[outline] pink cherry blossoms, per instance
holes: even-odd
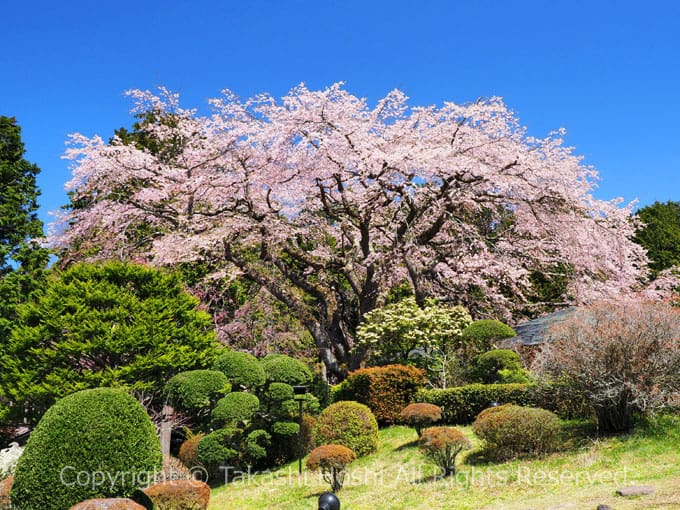
[[[466,105],[411,106],[403,93],[395,90],[372,106],[337,84],[315,92],[299,86],[278,102],[266,94],[243,101],[227,91],[211,102],[213,113],[205,116],[179,106],[178,97],[162,89],[159,94],[132,90],[136,113],[154,112],[143,131],[158,144],[156,151],[137,144],[73,135],[66,157],[73,161],[73,179],[67,184],[77,205],[63,214],[50,240],[71,257],[93,259],[118,258],[145,260],[160,266],[203,259],[225,273],[236,272],[260,284],[295,313],[310,332],[329,371],[339,374],[359,361],[351,358],[352,334],[363,314],[375,307],[381,293],[397,282],[410,281],[418,299],[431,295],[478,310],[491,310],[506,317],[525,301],[532,271],[548,272],[568,266],[568,288],[563,299],[578,302],[630,293],[644,274],[645,251],[630,240],[635,228],[630,206],[595,199],[591,194],[598,174],[563,144],[561,130],[541,139],[529,136],[498,97]]]

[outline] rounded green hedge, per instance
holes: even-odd
[[[241,387],[247,389],[253,389],[265,385],[266,377],[264,369],[256,357],[248,353],[229,350],[220,354],[217,358],[214,364],[214,369],[223,372],[235,388]]]
[[[236,463],[240,456],[238,443],[235,437],[237,432],[233,429],[225,428],[227,429],[219,429],[205,436],[199,441],[197,451],[197,459],[200,464],[205,467],[210,481],[215,482],[220,481],[229,474],[220,470],[220,466],[224,464],[232,464]]]
[[[487,457],[498,460],[506,460],[524,456],[538,456],[555,451],[560,446],[562,429],[560,419],[553,413],[542,408],[524,407],[510,404],[488,408],[480,413],[472,426],[473,432],[483,441],[484,451]]]
[[[315,440],[317,445],[332,444],[339,444],[351,449],[360,457],[375,452],[378,448],[379,439],[378,432],[378,425],[375,417],[367,406],[353,401],[339,401],[326,408],[318,418],[315,431]]]
[[[522,366],[519,355],[514,351],[506,349],[492,349],[473,358],[471,374],[476,382],[480,382],[485,384],[506,383],[512,382],[523,383],[529,383],[528,375]]]
[[[289,400],[294,398],[294,390],[292,386],[286,383],[274,382],[269,385],[266,392],[266,397],[273,401],[282,401]]]
[[[217,400],[231,389],[231,384],[224,373],[216,370],[194,370],[180,373],[171,378],[166,386],[167,395],[179,409],[193,416],[207,413]]]
[[[250,420],[258,410],[260,405],[259,399],[253,394],[242,392],[233,392],[220,399],[211,414],[212,421],[219,426],[233,425]]]
[[[35,429],[18,464],[11,493],[12,508],[16,510],[64,510],[81,501],[93,498],[126,497],[153,479],[153,473],[162,468],[162,457],[160,445],[153,423],[140,403],[121,389],[97,388],[72,394],[56,402],[45,414]]]
[[[308,385],[312,382],[313,376],[309,368],[301,361],[286,355],[276,354],[265,356],[261,363],[266,375],[267,382],[276,382],[288,384],[292,386],[297,385]]]

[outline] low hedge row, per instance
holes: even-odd
[[[439,424],[471,424],[480,412],[488,407],[492,402],[542,408],[556,413],[559,417],[567,419],[576,418],[589,418],[591,411],[584,402],[578,400],[569,394],[558,384],[545,385],[527,384],[472,384],[463,386],[444,389],[421,389],[416,396],[416,402],[430,403],[442,407],[442,418]]]
[[[439,424],[471,424],[480,412],[489,407],[490,403],[495,402],[502,404],[512,403],[524,406],[529,406],[534,404],[532,397],[533,396],[532,385],[518,384],[473,384],[445,389],[420,390],[417,396],[417,401],[436,405],[442,408],[442,418]]]

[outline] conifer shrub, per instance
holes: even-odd
[[[490,459],[499,460],[506,460],[526,456],[540,456],[557,450],[561,443],[562,431],[560,419],[553,413],[543,409],[506,404],[501,406],[489,408],[481,412],[472,426],[474,432],[483,442],[485,455]]]
[[[292,386],[297,385],[309,385],[312,381],[313,375],[310,369],[301,361],[286,355],[278,354],[271,354],[260,360],[266,375],[267,382],[272,382],[285,383]]]
[[[405,407],[399,414],[400,422],[406,425],[413,427],[416,431],[420,438],[423,429],[441,420],[442,415],[442,411],[440,407],[433,404],[425,403],[413,403]]]
[[[449,427],[431,427],[425,429],[420,436],[419,441],[419,449],[424,453],[425,457],[439,467],[442,471],[442,476],[448,476],[455,473],[455,461],[458,454],[463,450],[471,447],[471,443],[461,431],[455,428]]]
[[[530,381],[527,373],[524,369],[521,364],[519,355],[514,351],[507,349],[494,349],[475,356],[472,361],[471,377],[477,382],[486,384],[505,383],[529,383]]]
[[[368,407],[360,403],[351,401],[341,401],[331,405],[322,412],[318,419],[315,431],[315,440],[317,445],[330,444],[337,444],[342,445],[352,450],[360,457],[367,455],[376,451],[379,443],[378,430],[378,425],[374,415]]]
[[[250,421],[258,410],[260,405],[259,399],[253,394],[242,392],[234,392],[228,394],[219,400],[217,404],[211,413],[212,423],[218,427],[242,425]]]
[[[462,337],[463,355],[469,361],[474,355],[488,351],[493,348],[498,341],[516,336],[516,332],[509,326],[497,320],[489,319],[484,319],[471,322],[462,332]]]
[[[350,449],[342,445],[334,444],[327,444],[315,448],[310,454],[307,461],[307,467],[312,471],[320,470],[324,480],[331,485],[331,491],[336,492],[342,488],[344,482],[346,466],[356,459],[357,455]]]
[[[412,366],[398,365],[388,365],[381,367],[374,367],[356,370],[350,374],[335,392],[335,397],[340,400],[354,400],[368,406],[371,410],[381,425],[391,425],[398,422],[400,411],[415,400],[418,390],[426,384],[426,378],[423,370]]]
[[[176,407],[193,418],[197,418],[208,415],[210,411],[221,397],[231,390],[231,384],[224,373],[214,370],[193,370],[179,373],[170,379],[166,387],[166,393]]]
[[[235,466],[240,458],[240,448],[238,431],[234,429],[219,429],[208,434],[199,441],[197,451],[197,460],[207,471],[208,478],[211,483],[218,483],[224,481],[228,475],[228,471],[220,470],[221,466]]]
[[[190,469],[197,466],[200,466],[197,453],[198,445],[205,435],[204,433],[198,433],[187,439],[181,444],[178,454],[178,457],[186,467]]]
[[[152,479],[154,473],[162,468],[162,457],[160,445],[153,423],[140,403],[121,389],[99,388],[74,393],[60,400],[47,411],[33,432],[17,467],[11,494],[13,508],[20,510],[62,510],[88,499],[102,497],[127,497],[144,483]],[[83,471],[93,478],[95,473],[102,473],[112,479],[98,485],[79,483],[76,476]],[[126,477],[116,476],[120,473],[127,473]]]
[[[219,355],[214,364],[214,369],[223,372],[235,389],[254,389],[263,386],[266,380],[264,369],[259,360],[252,355],[248,353],[230,350],[226,350]]]

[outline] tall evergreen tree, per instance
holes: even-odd
[[[15,308],[17,304],[24,301],[37,287],[48,260],[48,251],[37,243],[37,238],[43,237],[43,224],[37,215],[39,191],[36,184],[36,177],[40,170],[36,165],[31,163],[24,158],[25,150],[21,137],[21,129],[13,117],[0,116],[0,346],[6,341],[15,319]]]
[[[656,202],[640,209],[637,214],[644,225],[636,233],[635,240],[647,249],[650,260],[649,268],[655,273],[668,269],[674,266],[680,266],[680,201],[669,201],[664,203]]]

